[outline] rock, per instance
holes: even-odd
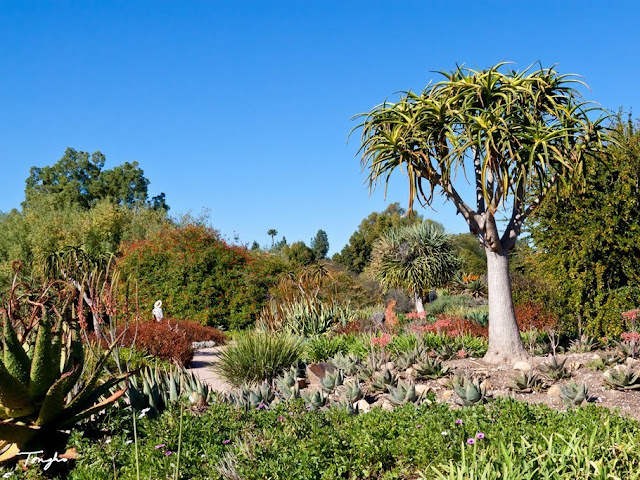
[[[453,391],[451,390],[447,390],[443,392],[442,397],[445,400],[449,400],[453,395]]]
[[[312,364],[307,366],[307,377],[310,385],[314,385],[318,386],[321,385],[320,379],[323,379],[327,373],[334,373],[336,369],[333,365],[327,362],[319,362],[321,363]]]
[[[306,378],[297,378],[296,381],[299,389],[301,390],[307,387],[308,386],[308,382]]]
[[[378,325],[383,325],[384,323],[385,317],[383,312],[377,312],[372,315],[371,314],[370,320],[374,323]]]
[[[547,396],[560,398],[563,395],[559,386],[554,384],[548,389],[547,394]]]
[[[431,388],[426,385],[422,384],[419,384],[415,385],[415,390],[417,395],[420,396],[426,395],[431,389]]]
[[[371,406],[365,399],[361,399],[354,404],[354,408],[357,407],[360,413],[366,413],[370,411],[371,410]]]
[[[428,299],[429,303],[433,302],[434,301],[438,298],[437,293],[435,290],[431,290],[428,295]]]
[[[388,411],[393,411],[394,407],[392,403],[387,400],[384,400],[381,406],[382,409]]]
[[[528,362],[524,361],[519,361],[514,364],[513,368],[520,371],[527,372],[532,370],[532,367]]]
[[[415,373],[415,372],[414,368],[410,367],[405,372],[406,376],[408,377],[412,377]]]
[[[486,390],[490,390],[492,389],[492,385],[491,384],[488,380],[485,380],[481,382],[481,386],[485,388]]]
[[[443,378],[439,378],[436,380],[438,384],[446,388],[452,388],[453,384],[451,378],[447,377],[441,377]]]

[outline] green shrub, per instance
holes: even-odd
[[[428,315],[435,315],[443,313],[452,313],[457,310],[463,308],[468,308],[474,304],[474,299],[467,295],[441,295],[434,301],[425,305],[425,310]]]
[[[319,336],[308,339],[305,343],[305,358],[308,362],[313,363],[324,361],[329,359],[338,353],[347,353],[348,349],[348,345],[343,336],[327,337],[329,336]]]
[[[303,347],[299,339],[288,335],[273,333],[250,332],[238,338],[222,352],[220,359],[215,370],[230,383],[236,386],[240,386],[246,383],[258,383],[265,380],[271,381],[296,362],[302,357]]]

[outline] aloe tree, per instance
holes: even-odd
[[[520,338],[514,313],[508,269],[508,252],[514,247],[524,221],[533,213],[547,193],[558,184],[568,184],[582,175],[585,156],[598,153],[606,139],[603,111],[584,101],[578,89],[583,83],[572,74],[562,75],[553,68],[527,69],[521,72],[507,69],[503,62],[486,70],[477,71],[461,67],[443,75],[445,80],[430,85],[420,94],[406,91],[396,103],[384,103],[355,118],[360,118],[362,164],[372,189],[382,178],[387,183],[392,172],[399,167],[406,169],[409,182],[409,210],[417,197],[421,203],[430,204],[436,191],[451,200],[487,252],[489,302],[489,349],[484,359],[491,363],[499,363],[528,356]],[[461,181],[455,181],[457,173],[472,173],[475,195],[472,203],[464,200],[459,189]],[[501,235],[497,218],[506,213],[507,218]]]
[[[443,286],[451,279],[456,270],[460,268],[461,263],[455,252],[455,247],[450,238],[444,231],[443,225],[427,221],[419,224],[389,230],[378,239],[373,247],[371,264],[368,268],[369,275],[380,282],[386,288],[399,288],[407,291],[414,296],[417,312],[424,312],[423,301],[424,295],[429,289]]]

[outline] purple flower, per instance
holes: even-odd
[[[470,445],[474,445],[475,443],[475,439],[471,438],[470,438],[467,440],[467,444]]]
[[[482,432],[480,432],[476,434],[476,438],[480,440],[485,438],[485,434]]]
[[[415,427],[418,429],[422,427],[422,426],[423,425],[419,424]]]
[[[221,443],[225,445],[226,445],[230,443],[231,440],[230,439],[226,439]]]
[[[164,444],[162,444],[157,445],[153,448],[158,449],[162,448],[166,446],[167,445],[163,443]]]
[[[284,420],[284,416],[280,415],[277,419],[278,421],[283,422]]]
[[[172,451],[168,451],[164,454],[167,456],[173,455],[172,454],[173,452]]]
[[[455,422],[456,425],[459,425],[463,423],[462,419],[456,419]]]

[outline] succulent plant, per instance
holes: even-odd
[[[382,354],[378,354],[373,350],[368,356],[365,363],[358,365],[358,377],[365,381],[371,379],[377,371],[379,372],[385,369],[386,361]]]
[[[11,320],[5,316],[3,330],[3,351],[0,357],[0,451],[4,452],[0,457],[0,461],[12,458],[20,451],[60,435],[60,430],[67,429],[83,419],[103,409],[125,394],[126,388],[111,394],[107,399],[100,401],[102,397],[109,394],[113,387],[124,381],[130,374],[117,375],[101,383],[104,363],[110,353],[110,349],[100,357],[94,372],[82,386],[78,385],[84,366],[84,348],[81,340],[78,322],[65,312],[59,317],[53,331],[46,307],[42,307],[42,317],[32,331],[30,336],[35,338],[30,345],[24,337],[19,339]]]
[[[275,400],[275,392],[272,387],[268,382],[264,381],[260,386],[254,387],[250,387],[246,386],[235,390],[227,394],[222,395],[219,397],[220,401],[239,407],[245,410],[267,407]]]
[[[450,373],[450,368],[442,363],[441,359],[426,356],[423,360],[419,361],[416,368],[416,377],[420,379],[437,379],[446,376]]]
[[[458,397],[455,401],[459,405],[464,406],[468,406],[486,403],[490,398],[487,394],[485,385],[476,378],[472,379],[468,377],[457,377],[453,383],[453,387]]]
[[[352,403],[354,403],[363,398],[363,393],[360,387],[359,382],[355,381],[350,382],[345,384],[341,389],[340,396]]]
[[[535,373],[531,370],[522,372],[513,379],[513,382],[511,387],[514,391],[522,393],[529,393],[534,391],[538,391],[543,389],[545,385],[541,378]]]
[[[566,405],[580,406],[584,401],[589,401],[588,388],[587,383],[582,383],[578,384],[572,379],[568,384],[564,385],[560,385],[560,388],[563,400]]]
[[[328,396],[321,390],[315,390],[311,392],[303,392],[302,397],[307,405],[307,408],[311,411],[317,411],[321,409],[327,405],[328,401]]]
[[[554,355],[547,361],[538,366],[541,372],[551,380],[555,381],[559,379],[568,378],[572,375],[565,365],[567,360],[567,359],[560,361],[557,356]]]
[[[583,334],[570,342],[569,351],[576,353],[584,353],[589,352],[595,349],[597,345],[597,341],[592,337],[585,334]]]
[[[400,381],[397,387],[389,386],[389,393],[388,398],[391,403],[395,405],[402,405],[406,403],[413,403],[417,401],[419,397],[416,393],[415,386],[412,382],[408,382]]]
[[[607,371],[603,375],[603,381],[611,388],[624,391],[627,390],[640,390],[640,374],[633,371],[631,367],[623,368],[617,367],[619,368],[613,368]]]
[[[398,377],[386,368],[383,372],[378,372],[374,374],[371,380],[371,384],[372,390],[382,392],[387,392],[390,386],[395,386],[398,381]]]
[[[339,386],[343,385],[344,381],[344,372],[341,370],[337,370],[332,373],[327,372],[324,377],[321,377],[320,380],[321,386],[323,390],[329,393],[333,392]]]
[[[413,366],[418,360],[418,356],[415,351],[409,351],[411,352],[406,352],[396,357],[394,362],[398,370],[405,370]]]
[[[630,357],[635,359],[640,357],[640,343],[636,340],[627,340],[629,341],[618,342],[614,342],[620,354],[626,358]]]
[[[340,352],[333,357],[330,361],[336,368],[342,370],[346,376],[350,376],[355,375],[358,371],[358,367],[360,363],[360,359],[357,355],[351,354],[345,355]]]
[[[341,396],[337,401],[332,402],[331,405],[345,410],[350,414],[359,414],[359,408],[357,403],[351,402]]]
[[[604,370],[609,367],[614,366],[622,362],[624,359],[619,352],[615,351],[606,351],[604,352],[598,352],[597,357],[587,363],[588,367],[594,370]]]
[[[455,358],[457,353],[449,344],[445,343],[438,347],[433,350],[436,356],[443,360],[449,360]]]
[[[281,396],[285,400],[290,400],[295,399],[300,397],[300,391],[296,375],[295,367],[292,367],[292,370],[285,372],[283,376],[280,377],[275,380],[275,384]]]

